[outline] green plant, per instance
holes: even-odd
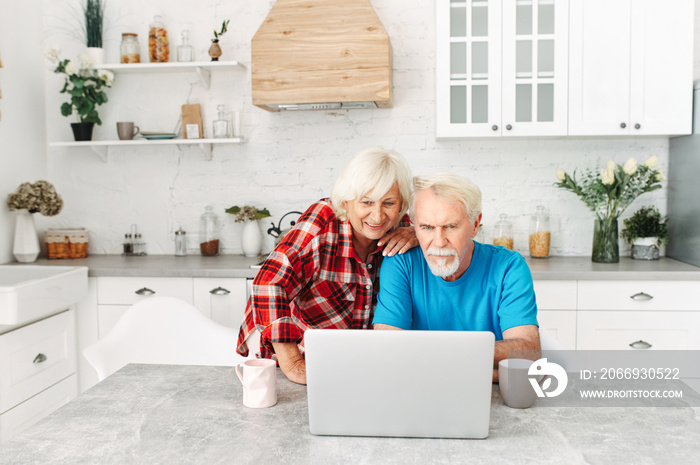
[[[215,30],[213,31],[214,35],[214,39],[212,39],[212,42],[215,43],[219,41],[219,37],[226,33],[227,32],[227,28],[230,21],[231,20],[226,20],[222,22],[222,27],[220,33]]]
[[[84,54],[79,55],[80,66],[77,66],[68,59],[60,60],[61,49],[51,47],[46,53],[47,58],[52,62],[58,64],[54,70],[55,73],[64,75],[65,83],[60,93],[64,93],[70,95],[70,101],[62,103],[61,110],[62,116],[69,116],[75,112],[82,123],[101,123],[96,107],[109,101],[103,88],[111,87],[115,75],[109,70],[91,68],[92,64],[89,58]]]
[[[668,217],[663,218],[657,208],[653,206],[639,208],[631,217],[623,220],[625,228],[620,235],[631,245],[637,238],[658,237],[658,245],[667,244],[669,239],[668,226]]]
[[[243,222],[257,220],[267,217],[271,216],[269,211],[265,208],[259,209],[253,206],[243,206],[242,208],[237,206],[232,206],[225,210],[225,212],[231,214],[235,215],[235,222]]]
[[[103,23],[105,3],[101,0],[85,0],[85,2],[82,6],[85,22],[85,30],[87,47],[102,47],[103,43],[102,37],[103,29]]]

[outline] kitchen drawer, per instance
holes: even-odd
[[[219,324],[237,329],[242,325],[247,301],[246,278],[193,278],[194,304],[201,312]]]
[[[74,310],[67,311],[10,332],[0,336],[0,404],[0,413],[4,413],[11,408],[71,375],[76,372],[76,350]]]
[[[697,281],[667,281],[663,282],[653,281],[578,281],[578,310],[638,310],[643,311],[666,310],[678,310],[683,311],[700,310],[700,286]]]
[[[567,350],[576,350],[576,312],[568,311],[538,310],[537,318],[540,328],[545,330]]]
[[[576,310],[577,306],[577,281],[558,281],[540,280],[533,282],[536,296],[538,310]]]
[[[5,442],[11,439],[67,403],[78,395],[77,379],[77,375],[74,374],[4,413],[0,417],[0,442]]]
[[[577,315],[577,350],[633,350],[630,344],[641,340],[651,345],[650,349],[669,350],[700,350],[700,312],[646,311],[641,312],[627,311],[579,311]]]
[[[193,303],[192,278],[124,277],[102,277],[97,279],[97,292],[98,304],[119,305],[132,305],[152,295],[157,296],[167,296],[179,298],[191,304]]]

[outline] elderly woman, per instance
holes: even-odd
[[[252,295],[245,310],[245,319],[240,331],[237,352],[248,356],[247,338],[256,328],[261,332],[261,358],[276,358],[287,379],[300,384],[306,384],[305,362],[302,354],[304,331],[309,328],[370,329],[378,288],[379,269],[383,256],[403,253],[418,244],[406,213],[410,202],[411,174],[407,162],[397,153],[379,148],[368,148],[358,153],[346,164],[333,188],[330,200],[324,199],[311,205],[265,261],[253,282]]]

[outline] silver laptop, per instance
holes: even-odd
[[[452,438],[483,438],[488,437],[493,373],[494,335],[489,332],[444,331],[398,331],[330,330],[312,329],[305,332],[306,361],[309,423],[311,433],[319,435]]]

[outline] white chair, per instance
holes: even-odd
[[[172,297],[151,297],[131,306],[104,338],[83,350],[83,355],[96,370],[100,381],[130,363],[200,365],[234,366],[246,359],[235,352],[239,330],[218,324],[202,314],[191,304]],[[252,346],[250,359],[255,352]]]

